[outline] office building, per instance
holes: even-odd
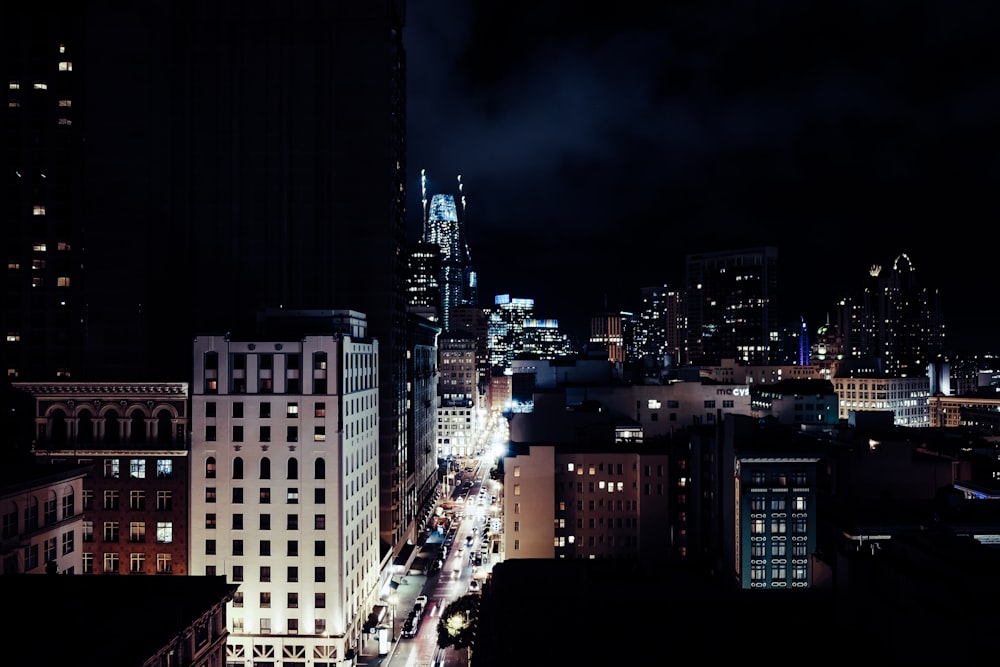
[[[476,435],[484,423],[485,416],[480,409],[476,358],[477,344],[476,338],[470,333],[456,331],[443,333],[438,339],[439,369],[438,389],[439,403],[437,410],[437,454],[438,458],[472,456],[476,448]]]
[[[452,329],[451,317],[452,309],[462,305],[478,305],[477,277],[472,265],[470,251],[462,228],[465,212],[465,196],[462,192],[462,184],[459,176],[459,202],[450,194],[435,194],[431,197],[429,209],[425,213],[422,242],[440,247],[440,270],[438,283],[440,292],[440,308],[444,332]],[[425,175],[422,186],[426,187]],[[426,191],[423,198],[426,203]],[[461,206],[461,217],[458,211]]]
[[[487,311],[488,323],[488,346],[491,366],[495,372],[501,372],[511,367],[514,358],[524,347],[524,324],[534,317],[534,300],[525,298],[512,298],[509,294],[495,295],[494,306]]]
[[[233,332],[252,340],[259,309],[355,309],[366,314],[372,338],[379,340],[382,539],[396,546],[413,527],[396,500],[406,446],[405,202],[406,198],[404,4],[334,1],[308,5],[264,0],[153,1],[136,5],[97,0],[73,5],[44,2],[22,5],[4,12],[3,35],[7,57],[1,60],[10,103],[5,110],[4,219],[10,221],[3,245],[10,274],[4,304],[9,344],[3,348],[6,373],[24,381],[187,381],[192,338],[206,332]]]
[[[363,315],[349,310],[326,314],[332,322],[341,324],[343,333],[241,341],[222,335],[197,336],[193,348],[191,475],[192,491],[190,521],[192,575],[222,576],[241,586],[229,608],[228,662],[299,661],[330,667],[341,664],[363,650],[363,625],[377,601],[382,553],[379,535],[379,342],[366,336]]]
[[[778,334],[777,326],[778,250],[773,247],[758,247],[738,250],[688,255],[686,259],[686,285],[684,303],[688,327],[687,360],[694,365],[717,364],[721,359],[733,358],[742,364],[765,364],[771,361],[773,343]]]

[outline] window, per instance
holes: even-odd
[[[53,524],[57,521],[56,500],[54,499],[50,499],[45,501],[43,509],[43,520],[45,525],[49,525]]]
[[[287,530],[298,530],[298,514],[287,514]]]
[[[299,556],[298,540],[289,540],[287,543],[287,556]]]
[[[130,490],[129,507],[130,510],[145,510],[145,491],[141,490]]]
[[[289,504],[298,504],[298,488],[288,488],[287,491],[286,502]]]
[[[244,491],[242,487],[234,487],[232,490],[233,504],[242,504],[244,501]]]
[[[120,478],[120,463],[119,459],[104,459],[104,478]]]
[[[314,441],[320,442],[326,440],[325,431],[325,426],[314,426]]]
[[[208,418],[216,418],[216,403],[213,401],[209,401],[205,403],[205,416]]]
[[[260,566],[259,581],[263,583],[269,583],[271,580],[271,570],[270,566]]]
[[[323,634],[326,630],[326,623],[325,619],[321,618],[315,618],[315,634]]]
[[[234,402],[232,405],[232,418],[244,418],[244,406],[243,402]]]
[[[81,496],[81,501],[82,509],[88,511],[93,510],[94,506],[93,490],[89,489],[83,489]]]
[[[244,427],[241,425],[234,425],[232,428],[232,442],[243,442],[244,438]]]
[[[260,418],[266,419],[271,417],[271,406],[270,402],[260,402]]]
[[[316,514],[314,517],[314,529],[319,530],[325,530],[325,514]]]
[[[259,522],[260,530],[271,530],[271,514],[261,514],[259,517]]]
[[[244,582],[244,569],[242,565],[234,565],[233,570],[233,582]],[[242,601],[242,593],[241,595],[241,603]]]
[[[107,521],[103,523],[103,538],[105,542],[119,542],[119,523],[115,521]]]
[[[103,569],[104,573],[109,574],[113,573],[117,574],[119,571],[119,555],[116,553],[103,553]]]
[[[270,540],[260,540],[260,556],[271,556],[271,544]]]
[[[214,442],[217,438],[216,429],[216,425],[206,425],[205,430],[205,440],[208,442]]]
[[[115,510],[119,509],[119,492],[116,490],[104,490],[104,510]]]
[[[287,597],[287,608],[298,608],[298,593],[290,592]]]
[[[514,484],[514,495],[518,497],[521,493],[521,485],[519,484]]]
[[[55,561],[57,556],[56,551],[56,538],[52,537],[44,540],[44,549],[43,558],[46,563],[53,562]]]
[[[259,492],[259,502],[262,504],[270,504],[270,488],[262,487]]]
[[[205,543],[205,551],[206,555],[216,555],[217,551],[217,544],[215,539],[207,539]]]
[[[314,605],[316,609],[321,609],[325,608],[326,594],[323,592],[317,592],[315,595]]]
[[[271,604],[271,597],[270,592],[261,591],[259,595],[259,606],[262,608],[270,608]]]
[[[130,459],[129,465],[130,467],[130,478],[137,479],[145,479],[145,459]]]
[[[72,553],[75,549],[74,540],[75,542],[74,531],[70,530],[62,534],[61,538],[62,540],[62,554],[65,555]]]
[[[130,522],[129,527],[129,541],[135,543],[140,543],[145,542],[145,522],[141,521],[136,521],[134,522]]]
[[[321,540],[316,540],[314,546],[314,556],[325,556],[325,541]]]
[[[271,468],[270,459],[266,457],[261,459],[260,464],[259,479],[271,479]]]
[[[216,487],[206,487],[206,500],[205,498],[206,503],[216,503]]]
[[[172,574],[172,558],[171,554],[159,553],[157,555],[157,573],[162,574]]]
[[[233,530],[242,530],[244,527],[244,516],[241,512],[237,514],[233,514],[232,518],[233,526]]]
[[[233,461],[233,479],[244,479],[244,465],[242,457],[235,457]]]
[[[215,513],[206,513],[206,529],[215,529],[217,524],[217,517]]]
[[[298,582],[298,567],[294,566],[289,566],[287,569],[287,583],[294,583]],[[297,595],[296,597],[296,603],[297,601]]]
[[[314,573],[314,581],[317,583],[322,583],[326,581],[325,574],[325,567],[317,566]]]
[[[263,443],[271,441],[271,431],[270,426],[260,426],[259,433],[259,441]]]
[[[157,522],[157,537],[156,539],[157,543],[172,543],[172,522]]]
[[[298,442],[298,426],[288,426],[286,434],[286,442]]]
[[[145,554],[140,552],[141,553],[130,553],[130,572],[134,574],[143,573],[145,568]]]
[[[326,415],[325,402],[316,402],[314,410],[314,416],[317,418],[324,418]]]
[[[793,511],[806,511],[807,507],[806,498],[803,496],[794,496],[793,499]]]
[[[82,572],[85,574],[94,574],[94,554],[86,552],[82,554]]]
[[[296,418],[298,415],[298,406],[297,402],[288,402],[286,410],[286,416],[289,418]]]
[[[242,608],[244,603],[244,596],[242,591],[234,591],[233,603],[234,607]]]
[[[314,504],[325,504],[325,488],[315,488],[314,491]]]
[[[216,478],[217,472],[217,465],[215,457],[208,457],[206,460],[206,465],[205,474],[206,478],[211,479]]]
[[[232,545],[232,551],[234,556],[244,556],[244,543],[242,539],[234,539]]]
[[[172,491],[168,490],[157,491],[156,508],[159,511],[172,510]]]
[[[289,618],[287,622],[288,626],[287,630],[289,635],[298,635],[298,619],[293,618]]]
[[[158,459],[156,463],[157,468],[156,473],[157,478],[172,478],[173,474],[172,459]]]
[[[94,538],[94,522],[90,520],[86,520],[82,522],[81,530],[82,540],[85,542],[93,542]]]

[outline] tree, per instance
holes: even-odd
[[[439,648],[446,648],[452,646],[456,649],[468,648],[474,643],[479,617],[479,595],[465,595],[448,604],[442,613],[439,620],[437,630],[438,637],[437,641]]]

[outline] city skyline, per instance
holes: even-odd
[[[804,317],[814,331],[838,301],[865,283],[871,265],[889,266],[903,253],[913,261],[921,286],[941,290],[950,346],[981,353],[994,343],[989,321],[979,314],[990,283],[991,250],[974,236],[975,223],[997,211],[987,188],[996,175],[997,133],[990,124],[998,103],[986,64],[995,48],[986,29],[991,9],[928,3],[902,10],[885,3],[846,3],[833,8],[805,8],[785,2],[758,8],[674,3],[640,11],[613,8],[565,13],[552,4],[444,3],[410,6],[404,43],[408,54],[408,225],[419,223],[420,170],[427,169],[430,191],[452,192],[455,175],[461,173],[468,203],[466,231],[480,278],[482,306],[497,293],[535,299],[538,313],[579,329],[591,313],[632,308],[643,285],[682,286],[685,255],[766,245],[779,248],[782,322]]]

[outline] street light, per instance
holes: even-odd
[[[388,601],[391,607],[391,632],[390,641],[396,641],[395,626],[395,613],[396,605],[398,602],[398,595],[395,593],[393,593],[389,596]]]

